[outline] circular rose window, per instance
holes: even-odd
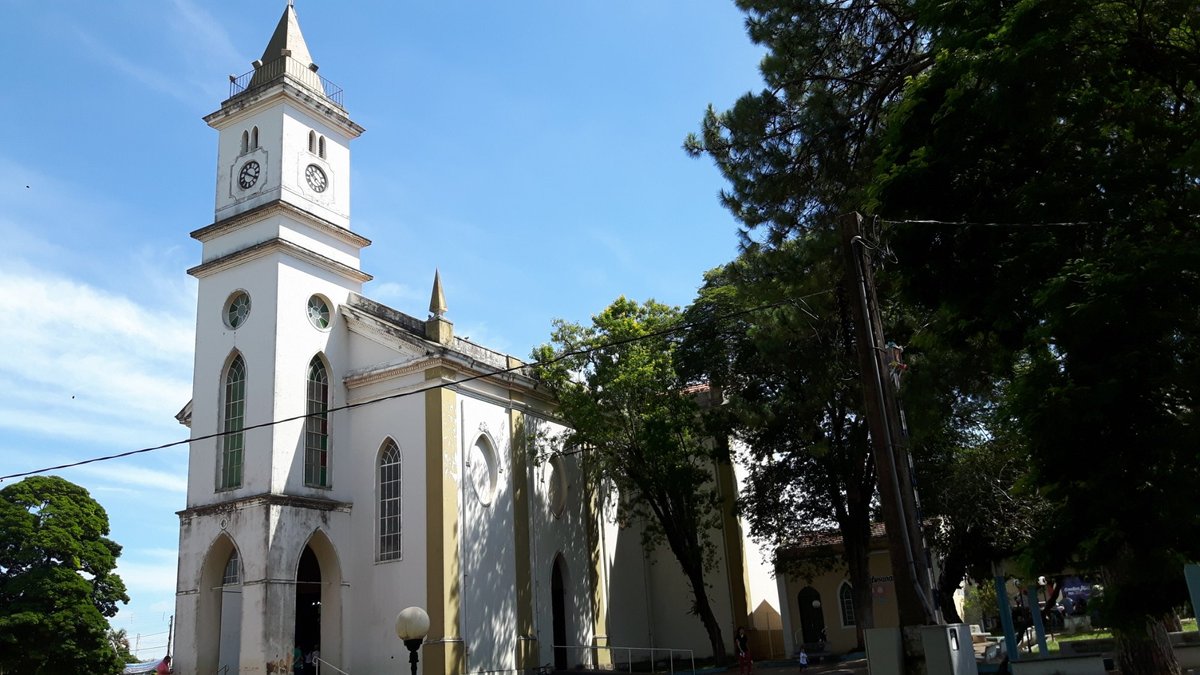
[[[232,329],[236,329],[243,325],[247,319],[251,308],[250,299],[247,293],[243,291],[237,291],[230,296],[227,300],[224,307],[223,314],[226,325]]]
[[[498,464],[495,452],[490,442],[486,436],[480,435],[468,454],[468,475],[477,497],[482,505],[486,506],[490,505],[495,496],[497,485]]]

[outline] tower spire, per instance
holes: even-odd
[[[446,302],[440,279],[440,272],[435,268],[435,275],[431,297],[429,311],[432,317],[437,318],[443,317],[447,310]]]
[[[289,0],[284,12],[260,60],[265,64],[270,63],[283,56],[289,56],[298,61],[305,67],[312,67],[313,61],[299,26],[293,0]]]

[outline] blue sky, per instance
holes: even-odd
[[[727,0],[532,0],[427,2],[296,0],[300,24],[321,74],[344,88],[347,111],[367,132],[352,145],[352,229],[374,241],[363,255],[363,269],[375,276],[364,294],[416,316],[425,316],[434,267],[440,268],[455,333],[521,357],[547,338],[554,318],[584,321],[619,295],[683,305],[690,301],[704,271],[736,255],[736,224],[717,200],[723,181],[710,161],[689,159],[679,147],[710,103],[721,109],[761,83],[756,66],[762,53],[746,39],[741,13]],[[216,133],[200,120],[228,96],[228,75],[245,73],[260,55],[285,5],[284,0],[0,0],[0,51],[6,64],[0,141],[0,290],[13,313],[1,328],[0,475],[183,439],[188,433],[172,417],[190,398],[196,285],[183,271],[199,262],[199,246],[187,233],[213,221]],[[113,623],[141,637],[142,656],[154,656],[173,610],[179,510],[184,507],[185,449],[178,448],[61,472],[89,489],[110,513],[113,538],[126,547],[119,566],[133,599]]]

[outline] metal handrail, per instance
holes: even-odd
[[[238,76],[230,76],[230,99],[252,88],[257,89],[286,75],[312,89],[320,92],[339,107],[343,107],[343,89],[321,75],[310,67],[289,56],[282,56],[270,62],[262,64],[253,70]]]
[[[552,649],[585,650],[585,658],[580,661],[592,667],[599,667],[597,662],[587,663],[586,652],[594,652],[600,650],[608,650],[611,654],[615,652],[625,652],[627,671],[633,673],[633,652],[649,652],[649,659],[652,672],[656,672],[655,667],[656,660],[654,655],[658,652],[667,652],[668,672],[672,674],[676,673],[674,656],[678,653],[686,655],[686,660],[691,662],[690,672],[696,673],[694,651],[690,649],[674,648],[639,647],[594,646],[574,645],[554,645]],[[614,659],[613,667],[616,668],[617,663]]]
[[[317,666],[317,675],[320,675],[321,669],[321,664],[325,665],[337,672],[343,675],[350,675],[348,672],[343,670],[319,657],[316,658]]]

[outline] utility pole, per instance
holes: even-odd
[[[856,212],[840,217],[846,268],[844,277],[855,325],[855,333],[865,405],[892,568],[901,627],[914,627],[937,623],[924,540],[918,517],[912,472],[907,452],[894,390],[887,377],[888,370],[882,326],[871,265],[870,247],[862,237],[861,215]]]

